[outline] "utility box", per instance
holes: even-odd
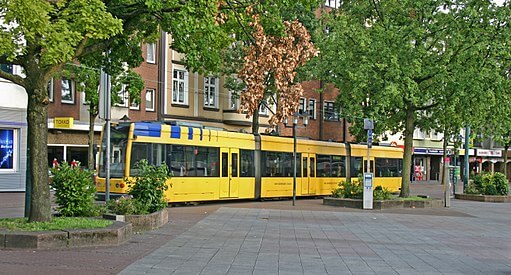
[[[363,178],[363,209],[373,209],[373,174],[371,173],[364,173]]]

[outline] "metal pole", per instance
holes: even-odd
[[[105,156],[106,160],[105,166],[106,178],[105,185],[106,183],[105,190],[105,201],[109,201],[110,193],[110,146],[111,148],[110,139],[110,132],[111,124],[110,119],[106,119],[106,152]]]
[[[292,205],[295,206],[296,196],[296,183],[297,165],[296,161],[297,155],[297,149],[296,130],[296,123],[293,122],[293,128],[292,126],[293,134],[293,201]]]
[[[468,124],[465,129],[465,145],[464,164],[464,177],[463,181],[464,189],[462,190],[466,190],[467,187],[468,189],[469,175],[469,144],[470,128]]]
[[[368,131],[368,137],[367,152],[366,169],[366,173],[370,173],[370,150],[371,146],[370,142],[370,138],[368,138],[372,135],[372,131],[370,128]]]

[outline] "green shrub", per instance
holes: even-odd
[[[376,186],[374,190],[373,191],[373,200],[388,200],[392,199],[392,194],[390,190],[381,186]]]
[[[58,206],[56,210],[63,216],[68,217],[87,217],[99,215],[99,208],[94,203],[95,199],[96,189],[93,179],[93,173],[89,171],[81,169],[77,167],[71,167],[67,162],[63,162],[58,168],[51,168],[52,177],[51,186],[55,191],[55,201]]]
[[[491,184],[488,184],[484,186],[484,190],[483,194],[486,195],[496,195],[498,194],[495,185]]]
[[[143,159],[135,164],[135,169],[139,170],[139,175],[130,179],[126,179],[129,189],[128,194],[140,203],[147,206],[147,212],[152,213],[158,211],[166,207],[167,205],[164,192],[168,189],[167,180],[172,176],[168,169],[167,165],[163,162],[161,166],[150,165],[147,160]]]
[[[114,200],[109,200],[107,204],[107,208],[109,212],[114,213],[120,215],[139,215],[148,213],[148,206],[135,199],[130,196],[124,196]]]
[[[332,193],[334,197],[343,198],[359,198],[359,199],[363,197],[363,187],[357,182],[349,182],[341,181],[339,184],[339,188],[335,189]]]
[[[493,175],[493,184],[495,185],[496,191],[498,195],[508,195],[509,193],[509,184],[507,180],[505,175],[502,173],[498,172]]]
[[[475,187],[475,184],[471,183],[470,183],[468,187],[465,191],[466,194],[478,194],[482,193]]]
[[[472,178],[473,188],[478,191],[476,192],[478,193],[483,190],[483,185],[484,181],[483,179],[483,175],[485,175],[485,173],[481,173],[479,174],[473,175]]]

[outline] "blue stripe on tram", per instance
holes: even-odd
[[[147,123],[135,123],[134,135],[139,136],[160,137],[161,135],[161,124]]]
[[[179,139],[181,135],[181,130],[180,126],[171,126],[171,132],[170,136],[171,138],[175,138]]]
[[[188,127],[188,138],[189,140],[193,140],[193,129],[192,127]]]

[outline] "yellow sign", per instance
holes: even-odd
[[[54,128],[66,128],[68,129],[73,128],[74,122],[74,118],[70,117],[55,117],[54,120]]]

